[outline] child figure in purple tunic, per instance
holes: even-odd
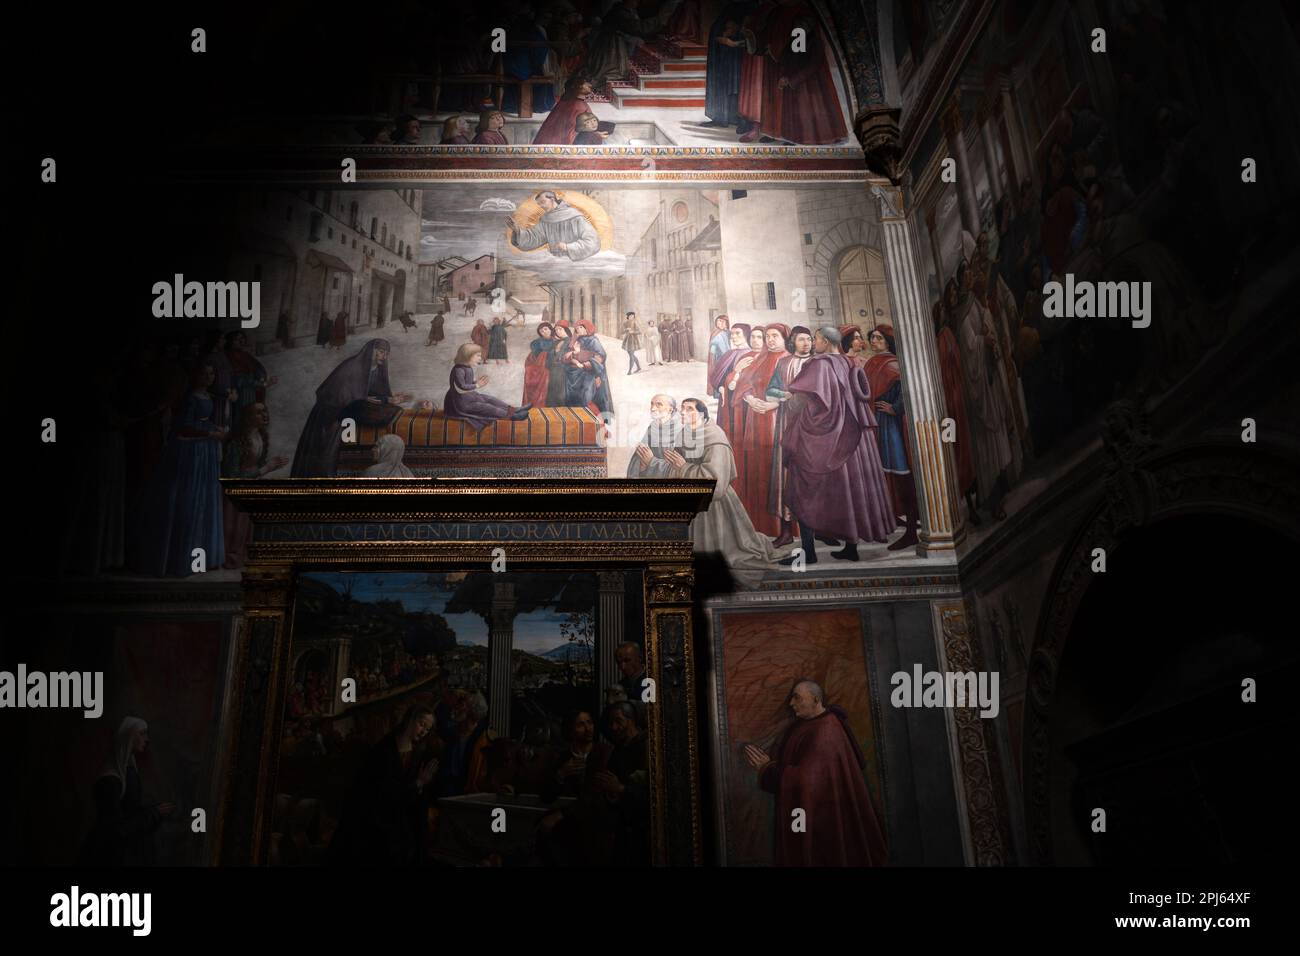
[[[522,420],[527,418],[531,404],[516,409],[499,399],[481,393],[479,389],[488,383],[487,376],[474,377],[474,369],[483,363],[483,351],[481,346],[473,343],[464,343],[458,350],[450,377],[450,387],[446,394],[443,410],[444,417],[464,420],[477,431],[498,419]]]

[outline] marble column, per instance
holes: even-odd
[[[1012,81],[1008,76],[1001,79],[1001,112],[1010,147],[1009,160],[1015,168],[1015,193],[1018,201],[1020,182],[1031,177],[1033,173],[1029,156],[1029,152],[1012,88]]]
[[[510,709],[512,692],[511,679],[511,657],[513,641],[513,622],[517,612],[517,605],[513,583],[509,582],[495,582],[489,622],[489,667],[488,671],[489,725],[499,736],[508,736],[510,732]]]
[[[977,119],[985,162],[986,172],[994,205],[1002,199],[1003,187],[993,125],[993,113],[994,101],[991,96],[982,103]]]
[[[905,209],[905,190],[878,179],[869,186],[879,205],[888,288],[893,309],[899,359],[902,371],[908,420],[914,443],[913,473],[920,510],[918,555],[954,549],[962,531],[955,487],[952,449],[941,440],[942,421],[946,417],[943,390],[930,307],[921,278],[923,274],[916,230]]]
[[[963,229],[973,237],[978,236],[980,219],[974,186],[974,178],[965,140],[964,123],[960,110],[959,93],[952,100],[942,117],[942,125],[947,142],[950,156],[956,160],[956,171],[959,213]]]
[[[624,571],[598,572],[599,581],[597,626],[598,630],[598,643],[597,658],[599,665],[598,684],[599,706],[604,707],[606,689],[617,685],[620,677],[615,654],[618,646],[624,639]]]

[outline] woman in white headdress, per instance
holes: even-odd
[[[143,804],[141,782],[136,759],[148,746],[148,724],[140,718],[129,716],[123,719],[114,737],[111,753],[93,787],[93,796],[96,809],[96,822],[82,849],[82,864],[103,866],[149,865],[155,862],[153,835],[164,819],[176,810],[175,804],[168,802],[151,805]]]
[[[363,473],[363,477],[382,477],[410,478],[415,477],[411,469],[404,465],[402,460],[405,448],[405,444],[402,438],[395,434],[389,433],[380,437],[374,447],[373,456],[376,463],[367,467]]]

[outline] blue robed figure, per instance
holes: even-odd
[[[710,125],[732,126],[739,123],[738,101],[741,79],[741,70],[745,49],[744,45],[732,46],[719,41],[723,38],[735,42],[740,40],[740,29],[746,18],[758,8],[756,0],[728,3],[710,29],[707,52],[705,113],[709,117]]]
[[[546,45],[548,38],[544,28],[530,15],[525,13],[510,26],[510,35],[537,45],[527,47],[517,44],[508,44],[506,50],[502,55],[502,65],[506,73],[519,80],[545,75],[547,59],[550,52]],[[536,113],[548,112],[554,108],[556,98],[553,84],[535,84],[533,88],[532,110]],[[502,110],[518,114],[520,103],[519,87],[507,84],[503,93]]]
[[[597,410],[603,412],[612,411],[612,400],[606,363],[607,355],[590,322],[580,321],[577,326],[579,332],[565,356],[566,405],[573,407],[584,407],[594,404]]]
[[[220,568],[225,560],[221,487],[219,483],[225,429],[214,422],[214,398],[207,390],[216,379],[212,365],[202,365],[195,369],[191,391],[186,395],[161,458],[142,495],[138,537],[133,541],[131,566],[136,571],[153,576],[186,577],[193,574],[193,548],[203,548],[207,568]]]

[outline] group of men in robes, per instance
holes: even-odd
[[[441,86],[437,110],[483,110],[486,97],[492,109],[518,113],[520,82],[530,81],[533,111],[547,114],[533,142],[537,144],[570,145],[579,141],[578,116],[588,111],[589,98],[608,99],[612,85],[634,79],[640,58],[646,65],[674,52],[681,43],[706,44],[705,126],[735,127],[744,143],[761,139],[811,145],[843,142],[849,135],[834,77],[834,55],[819,16],[809,0],[725,0],[712,20],[700,0],[608,0],[581,10],[564,0],[528,10],[511,3],[503,14],[465,14],[443,41],[442,72],[445,76],[490,74],[498,68],[490,53],[492,29],[504,25],[510,38],[521,38],[501,56],[501,68],[510,81],[501,86],[499,105],[492,84],[458,82]],[[447,131],[443,143],[470,142],[459,127]]]
[[[537,327],[537,335],[530,345],[524,369],[523,403],[541,407],[584,407],[596,412],[613,412],[613,403],[607,368],[607,354],[591,321],[581,320],[572,326],[566,319],[555,322],[544,321]]]
[[[728,481],[744,516],[743,528],[773,539],[768,552],[791,545],[798,538],[803,561],[817,563],[817,541],[839,547],[833,557],[858,561],[858,542],[884,542],[901,526],[904,532],[889,547],[895,551],[916,543],[918,517],[911,475],[898,363],[892,351],[892,330],[886,327],[871,339],[875,353],[867,361],[844,354],[845,335],[834,325],[811,330],[805,326],[731,324],[721,315],[710,343],[708,389],[717,401],[717,430],[727,442],[733,463]],[[780,563],[791,564],[797,556],[789,556]]]
[[[658,324],[659,344],[659,351],[663,364],[695,361],[695,349],[692,317],[688,315],[684,318],[669,316],[661,317]]]
[[[957,430],[954,454],[958,491],[966,500],[969,519],[973,525],[981,524],[983,510],[988,510],[996,520],[1006,518],[1002,500],[1023,469],[1025,460],[1032,453],[1033,443],[1019,366],[1035,354],[1026,347],[1019,309],[1002,269],[990,251],[989,234],[982,232],[978,240],[963,232],[963,256],[933,310],[938,357],[947,413]],[[999,241],[999,257],[1015,254],[1005,241]],[[1029,266],[1032,275],[1041,279],[1041,269],[1037,262]],[[1026,329],[1036,346],[1038,339],[1036,326]],[[1027,292],[1025,302],[1032,307],[1038,296]]]

